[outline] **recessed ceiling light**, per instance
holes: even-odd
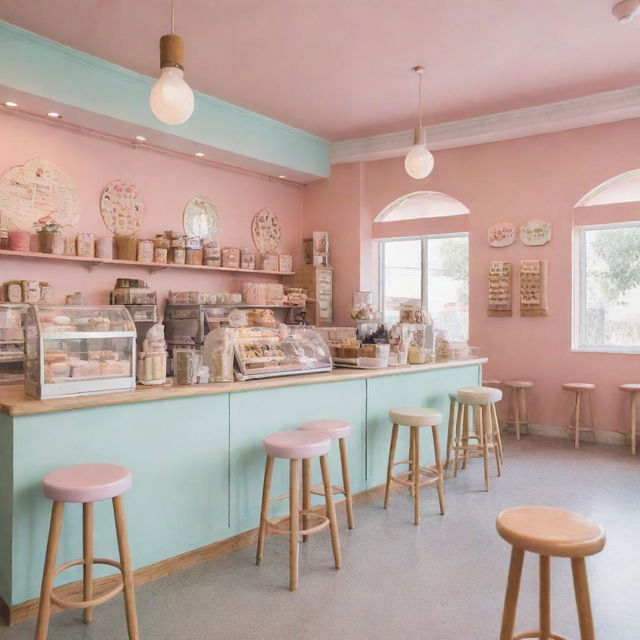
[[[205,154],[202,152],[196,152],[195,155],[197,157],[204,157]]]
[[[135,138],[137,141],[142,142],[146,141],[146,138],[144,136],[138,135]]]
[[[61,117],[59,113],[57,112],[55,112],[51,111],[53,112],[48,112],[47,115],[52,118],[59,118]]]
[[[281,179],[286,179],[286,176],[284,175],[279,175],[278,178]]]
[[[7,101],[4,103],[6,107],[15,108],[19,105],[16,103],[11,101]]]

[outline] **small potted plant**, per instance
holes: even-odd
[[[47,215],[39,219],[35,225],[37,232],[40,253],[60,255],[64,254],[64,239],[61,231],[63,227],[51,216]]]

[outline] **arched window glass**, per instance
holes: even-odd
[[[640,169],[621,174],[604,182],[587,193],[575,206],[580,207],[640,201]]]
[[[404,195],[385,207],[375,219],[375,222],[389,222],[403,220],[412,220],[426,218],[442,217],[469,214],[469,210],[463,203],[448,194],[432,191],[421,191]]]

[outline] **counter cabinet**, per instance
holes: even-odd
[[[125,496],[125,501],[134,568],[148,567],[254,529],[258,522],[265,458],[261,443],[263,436],[278,430],[293,429],[303,421],[324,417],[347,419],[354,425],[348,444],[352,492],[357,493],[384,483],[390,434],[387,412],[392,406],[413,405],[434,407],[442,411],[441,444],[445,446],[450,390],[480,383],[483,359],[388,371],[383,376],[372,372],[350,372],[304,376],[260,383],[245,383],[223,391],[137,402],[129,397],[129,403],[90,407],[108,396],[78,399],[84,408],[60,410],[62,400],[44,400],[51,412],[38,413],[39,405],[27,404],[33,412],[3,404],[0,414],[0,596],[18,620],[27,616],[28,602],[38,596],[52,504],[41,493],[40,484],[45,474],[58,467],[86,462],[110,462],[131,468],[134,486]],[[67,505],[58,564],[81,556],[81,505]],[[96,555],[116,558],[117,547],[109,501],[95,504]],[[288,465],[275,463],[272,494],[285,494],[288,486]],[[340,465],[337,447],[332,448],[330,459],[332,482],[340,485]],[[59,577],[57,584],[81,579],[78,568]],[[284,501],[273,506],[273,514],[283,513],[287,506]],[[408,447],[408,438],[402,433],[398,451]],[[180,569],[180,563],[172,561],[166,570]],[[319,469],[314,468],[314,482],[320,482]],[[104,566],[102,575],[111,572]]]

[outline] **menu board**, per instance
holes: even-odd
[[[548,294],[547,275],[548,269],[546,260],[521,260],[520,285],[520,315],[526,317],[547,316],[549,312],[548,307]]]
[[[508,262],[498,261],[491,261],[489,271],[489,293],[488,316],[512,316],[512,264]]]

